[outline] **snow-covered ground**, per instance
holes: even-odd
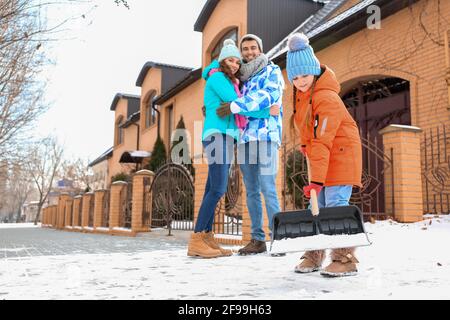
[[[358,249],[357,254],[360,263],[358,276],[338,279],[323,278],[319,273],[303,275],[294,273],[293,269],[301,254],[295,253],[282,257],[272,257],[266,254],[244,257],[236,256],[206,260],[187,257],[185,244],[162,239],[161,244],[148,250],[85,254],[75,254],[3,258],[0,250],[0,299],[235,299],[432,299],[450,299],[450,216],[440,216],[414,224],[400,224],[390,221],[365,224],[374,245]],[[156,239],[122,238],[98,235],[119,241],[116,247],[120,247],[120,241],[145,241],[152,242]],[[85,234],[67,233],[68,237],[87,237]],[[92,245],[97,245],[94,239]]]
[[[33,224],[35,223],[0,223],[0,229],[4,229],[21,228],[19,229],[26,228],[37,228],[41,227],[41,224],[39,223],[36,225]]]

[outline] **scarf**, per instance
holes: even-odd
[[[240,75],[241,73],[240,79],[243,83],[247,81],[253,76],[259,72],[266,67],[269,63],[269,61],[266,55],[262,53],[258,57],[251,61],[247,63],[243,63],[241,66],[240,71]]]

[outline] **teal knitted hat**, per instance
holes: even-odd
[[[308,37],[301,33],[296,33],[289,38],[288,42],[288,46],[289,50],[287,54],[287,72],[289,81],[292,82],[294,78],[300,75],[314,75],[316,76],[321,74],[321,70],[320,63],[316,56],[315,56],[313,48],[310,46]]]
[[[232,57],[238,58],[238,59],[242,61],[242,58],[240,52],[235,43],[232,39],[226,39],[223,44],[223,47],[220,54],[219,59],[218,58],[219,63],[225,59]]]

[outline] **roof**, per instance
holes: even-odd
[[[125,128],[129,127],[132,124],[140,120],[140,111],[138,111],[129,116],[127,119],[120,127]]]
[[[211,15],[219,2],[219,0],[207,0],[207,1],[202,10],[195,24],[194,25],[194,31],[201,32],[202,32],[208,21]]]
[[[296,32],[304,32],[309,38],[311,44],[317,52],[367,27],[367,8],[371,5],[376,5],[384,9],[380,11],[383,19],[420,0],[364,0],[330,20],[322,24],[318,24],[310,30],[305,30],[301,29]],[[280,48],[276,54],[272,56],[272,60],[276,63],[284,62],[286,60],[287,46],[287,40],[283,44],[279,44]]]
[[[160,105],[162,104],[190,85],[201,78],[202,72],[202,68],[198,68],[198,69],[193,70],[190,72],[182,79],[171,88],[161,95],[154,100],[154,103]]]
[[[136,81],[136,86],[141,87],[148,72],[151,68],[167,68],[183,70],[190,71],[192,70],[192,68],[161,63],[149,61],[147,62],[146,62],[142,68]]]
[[[211,16],[220,0],[207,0],[194,25],[194,31],[200,32],[204,32],[203,31],[210,17]],[[320,3],[325,3],[325,0],[309,0]],[[329,1],[332,2],[337,2],[342,0],[332,0],[334,1]]]
[[[127,151],[123,153],[119,161],[119,163],[142,163],[143,159],[151,157],[151,152],[150,152],[138,150],[136,151]]]
[[[114,112],[120,99],[140,99],[140,96],[138,95],[127,94],[117,93],[114,98],[111,104],[110,110]]]
[[[89,165],[87,166],[92,167],[101,162],[111,157],[112,157],[113,153],[113,147],[111,147],[100,156],[89,164]]]
[[[298,27],[294,30],[278,44],[267,53],[267,57],[271,58],[275,56],[287,46],[288,39],[292,34],[301,32],[305,34],[316,26],[320,25],[323,22],[329,17],[338,9],[349,0],[335,0],[327,3],[322,8],[312,15],[306,20]]]

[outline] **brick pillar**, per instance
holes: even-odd
[[[73,222],[72,218],[73,212],[72,210],[73,206],[73,200],[70,196],[66,201],[65,206],[66,206],[65,215],[65,226],[73,226]]]
[[[194,195],[195,193],[194,200],[194,226],[195,226],[204,195],[206,186],[208,174],[208,166],[206,162],[199,164],[194,164],[195,170]]]
[[[421,166],[420,137],[421,129],[416,127],[400,125],[390,125],[379,131],[383,138],[384,152],[390,157],[392,149],[393,165],[393,170],[388,170],[385,175],[385,183],[386,203],[387,211],[393,212],[395,220],[402,222],[415,222],[423,220],[423,200],[422,185]],[[392,201],[392,185],[393,187],[393,195],[394,201]],[[393,175],[393,184],[392,181],[392,173]]]
[[[83,195],[82,215],[82,228],[89,227],[88,222],[89,224],[89,218],[90,202],[94,195],[93,193],[87,193]]]
[[[120,226],[120,217],[122,209],[121,204],[120,193],[122,189],[127,187],[127,183],[122,181],[116,181],[118,182],[114,182],[111,186],[110,197],[110,222],[109,224],[111,229]]]
[[[132,204],[132,232],[145,232],[149,231],[149,226],[143,226],[144,201],[144,179],[150,179],[149,183],[152,184],[154,177],[154,172],[147,170],[142,170],[133,175]],[[151,205],[151,197],[149,200]],[[151,209],[150,212],[151,215]]]
[[[73,217],[72,226],[79,226],[81,227],[78,222],[79,221],[80,209],[80,208],[82,197],[81,195],[74,197],[73,204]]]
[[[65,207],[66,201],[69,197],[68,194],[61,194],[59,197],[58,204],[57,223],[56,222],[57,228],[58,229],[63,229],[65,225]]]
[[[94,229],[102,226],[104,222],[102,221],[103,215],[103,202],[106,192],[106,190],[96,190],[94,193]]]

